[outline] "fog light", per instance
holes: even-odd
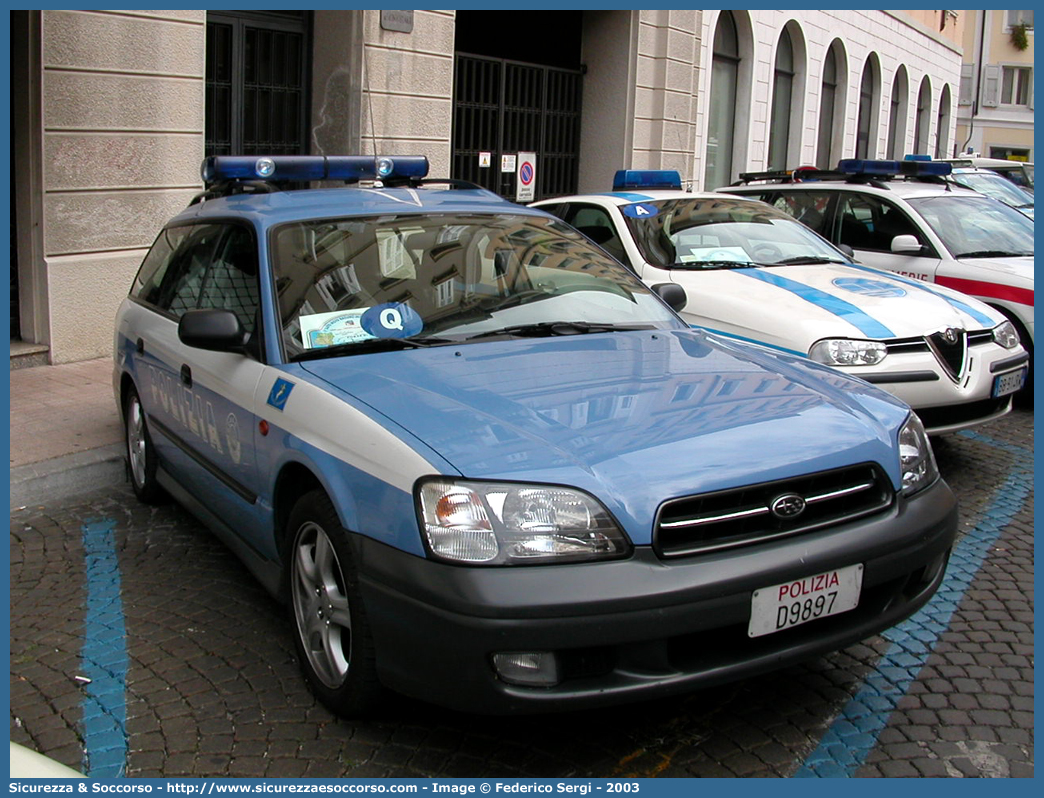
[[[524,686],[543,687],[554,686],[559,682],[557,660],[554,652],[505,652],[493,654],[494,668],[499,678],[506,683]]]

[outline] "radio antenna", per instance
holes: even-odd
[[[375,126],[372,101],[372,93],[369,85],[368,50],[368,45],[363,43],[363,61],[364,87],[367,97],[367,103],[371,132],[371,141],[373,150],[374,166],[374,171],[376,175],[378,156],[376,141]]]

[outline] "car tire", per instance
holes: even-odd
[[[148,504],[157,504],[165,501],[168,496],[157,480],[158,459],[138,393],[134,388],[130,388],[124,401],[124,425],[128,472],[134,493],[139,500]]]
[[[347,535],[327,494],[321,489],[302,495],[291,512],[287,526],[287,538],[290,542],[287,559],[291,618],[295,631],[294,640],[301,666],[307,680],[317,698],[336,714],[348,717],[368,715],[381,701],[383,689],[377,676],[375,648]]]

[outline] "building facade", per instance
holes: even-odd
[[[514,199],[513,155],[531,151],[537,158],[536,198],[607,188],[618,168],[676,168],[695,190],[726,185],[744,171],[835,164],[840,157],[901,157],[908,152],[948,152],[954,147],[965,11],[703,11],[697,10],[479,11],[389,11],[339,10],[264,12],[42,10],[11,13],[13,167],[11,299],[13,353],[28,353],[25,363],[77,361],[110,353],[113,316],[159,226],[200,191],[199,165],[204,155],[228,153],[378,153],[427,155],[433,175],[467,179]]]
[[[1033,10],[981,10],[966,12],[963,42],[964,53],[957,116],[957,146],[955,154],[973,152],[988,157],[1033,162],[1034,122],[1033,73],[1034,49]]]

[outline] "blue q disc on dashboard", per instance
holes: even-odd
[[[364,312],[359,321],[364,331],[375,337],[382,338],[406,338],[417,334],[422,331],[424,324],[422,317],[405,304],[393,303],[385,303],[371,308]]]

